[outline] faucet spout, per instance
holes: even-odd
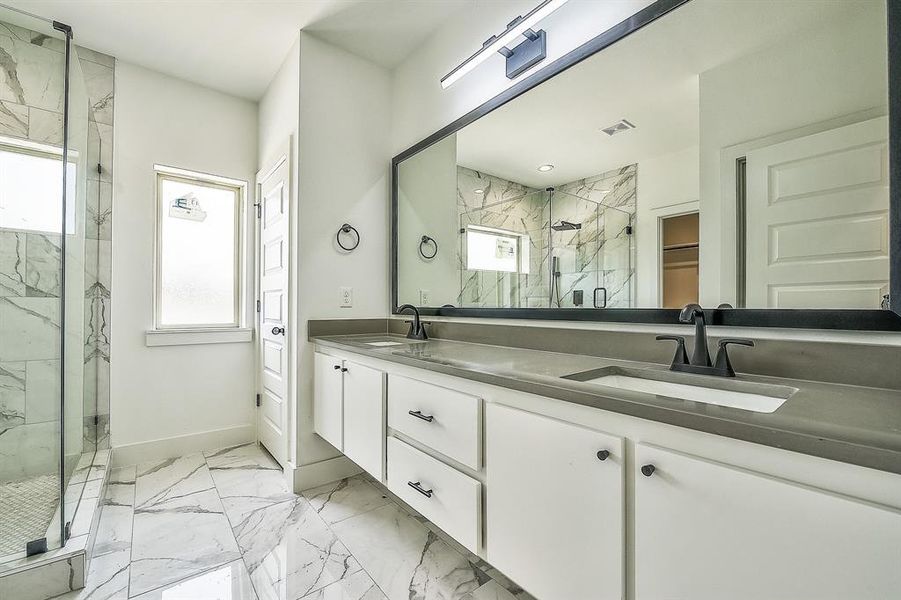
[[[411,310],[413,314],[413,320],[409,331],[406,336],[408,339],[424,340],[428,339],[424,326],[421,322],[419,312],[417,308],[410,304],[405,304],[398,307],[397,312],[401,313],[408,310]]]
[[[709,354],[704,311],[700,305],[692,303],[685,306],[680,313],[679,320],[683,323],[690,323],[694,322],[695,328],[695,341],[690,361],[690,365],[708,367],[712,366],[711,360]]]

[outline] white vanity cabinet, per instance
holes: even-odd
[[[760,474],[644,444],[635,444],[635,600],[782,600],[885,600],[901,594],[901,515],[897,511]]]
[[[618,600],[623,598],[624,546],[624,462],[623,439],[569,423],[496,404],[488,404],[485,409],[486,517],[486,558],[490,563],[541,600],[570,600],[577,599]]]
[[[314,356],[313,428],[316,433],[339,450],[343,450],[343,375],[342,370],[344,360],[317,351]]]
[[[384,477],[386,427],[385,422],[385,386],[386,374],[382,371],[347,360],[316,352],[314,360],[314,431],[342,452],[359,466],[379,480]]]

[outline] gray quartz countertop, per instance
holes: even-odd
[[[588,356],[447,340],[409,341],[401,336],[373,335],[341,335],[312,338],[315,344],[480,382],[696,430],[895,473],[901,474],[901,391],[752,375],[738,375],[734,381],[768,384],[797,388],[796,392],[773,413],[763,413],[602,386],[561,378],[566,375],[607,367],[655,369],[665,373],[668,366]],[[372,346],[371,342],[400,342],[400,345]]]

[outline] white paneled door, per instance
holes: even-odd
[[[260,203],[257,207],[258,224],[257,249],[259,360],[259,392],[258,436],[261,443],[282,466],[286,464],[289,445],[287,403],[289,386],[288,367],[288,276],[289,246],[288,242],[290,195],[290,165],[287,153],[258,176]]]
[[[879,309],[884,294],[888,294],[888,173],[887,118],[882,117],[777,144],[749,152],[747,156],[747,308],[856,308]]]

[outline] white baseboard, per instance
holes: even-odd
[[[295,493],[339,480],[359,473],[363,470],[345,456],[340,456],[319,462],[292,468],[294,473],[290,472],[291,466],[286,467],[286,474],[290,484],[293,479],[293,489]]]
[[[256,427],[252,424],[185,435],[118,446],[112,448],[112,467],[118,467],[131,465],[146,461],[164,460],[202,451],[248,443],[256,440]]]

